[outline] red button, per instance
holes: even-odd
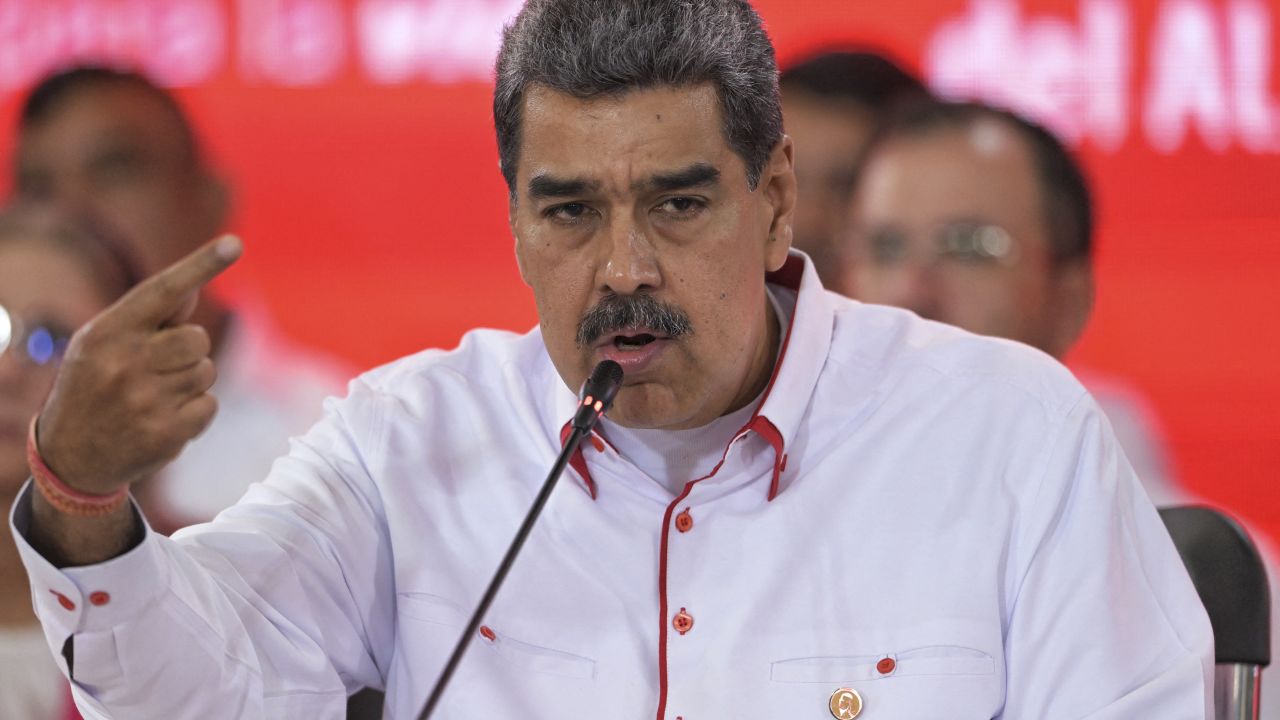
[[[50,590],[58,599],[58,601],[63,608],[69,611],[72,611],[76,609],[75,603],[63,594],[54,590]]]
[[[894,659],[886,656],[877,663],[876,668],[879,673],[885,675],[892,673],[896,667],[896,663]]]
[[[689,510],[687,508],[676,517],[675,524],[678,531],[682,533],[685,533],[692,529],[694,523]]]
[[[684,635],[692,629],[694,622],[693,618],[683,606],[673,619],[673,626],[680,635]]]
[[[103,591],[95,591],[89,595],[89,601],[96,606],[102,606],[108,604],[110,601],[110,595]]]
[[[482,625],[479,629],[479,633],[482,637],[491,642],[496,641],[496,633],[491,628]]]

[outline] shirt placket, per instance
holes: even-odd
[[[730,448],[721,464],[712,475],[692,482],[668,505],[663,518],[659,571],[660,614],[659,623],[659,665],[660,693],[657,720],[696,720],[686,712],[693,698],[687,694],[699,691],[695,677],[703,659],[714,651],[712,639],[724,631],[714,610],[718,603],[714,582],[698,574],[699,559],[712,550],[714,542],[724,543],[726,538],[712,537],[710,519],[726,501],[726,492],[741,492],[757,481],[767,483],[770,464],[760,457],[746,464],[739,444],[753,440],[749,436],[738,439]],[[728,490],[723,483],[733,484]]]

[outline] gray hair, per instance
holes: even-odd
[[[746,0],[530,0],[506,30],[497,61],[494,114],[502,174],[513,197],[516,193],[516,174],[524,91],[535,84],[583,99],[657,86],[684,86],[712,82],[718,93],[728,145],[746,164],[748,184],[754,191],[771,151],[782,138],[783,129],[774,50],[757,13]]]

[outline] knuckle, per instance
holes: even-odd
[[[207,330],[202,325],[191,325],[191,330],[195,352],[201,356],[208,356],[212,351],[212,341]]]
[[[217,378],[217,370],[213,361],[206,356],[199,364],[198,368],[200,382],[203,386],[202,390],[207,389],[215,383]]]
[[[97,371],[106,385],[124,388],[129,386],[128,382],[133,364],[117,356],[107,356],[96,362]],[[138,392],[134,389],[129,395]]]
[[[71,339],[63,356],[60,374],[64,374],[74,372],[78,372],[77,368],[86,363],[86,359],[89,355],[83,338],[77,333]]]
[[[125,393],[124,404],[132,415],[141,417],[147,424],[150,432],[154,432],[153,426],[157,422],[154,416],[159,405],[160,393],[153,385],[141,385],[130,389]]]
[[[101,346],[107,334],[99,318],[95,318],[86,323],[74,333],[68,347],[68,354],[75,353],[91,353]]]
[[[206,357],[210,354],[212,347],[211,341],[206,330],[201,325],[190,324],[182,327],[180,338],[183,353],[194,358],[201,358]]]
[[[214,396],[207,394],[202,397],[202,401],[199,407],[202,429],[210,424],[216,415],[218,408],[218,402]]]
[[[192,400],[186,409],[187,415],[187,438],[193,438],[201,433],[212,423],[217,411],[217,400],[207,393]]]

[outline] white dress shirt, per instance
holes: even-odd
[[[778,366],[758,410],[730,444],[712,475],[688,482],[676,496],[641,473],[597,436],[588,441],[552,497],[435,716],[441,720],[629,718],[671,720],[827,718],[833,692],[853,688],[865,703],[860,719],[1176,720],[1211,717],[1212,638],[1208,621],[1171,542],[1091,398],[1063,367],[1025,346],[971,335],[894,309],[865,305],[823,291],[804,257],[795,253],[770,282],[797,295]],[[558,451],[576,396],[556,374],[539,335],[475,330],[452,352],[428,351],[365,374],[244,498],[214,521],[167,538],[151,532],[134,550],[100,565],[56,570],[26,543],[30,488],[20,496],[11,519],[50,645],[59,652],[71,636],[76,693],[88,716],[134,718],[342,718],[346,693],[364,685],[387,688],[387,718],[414,718]]]

